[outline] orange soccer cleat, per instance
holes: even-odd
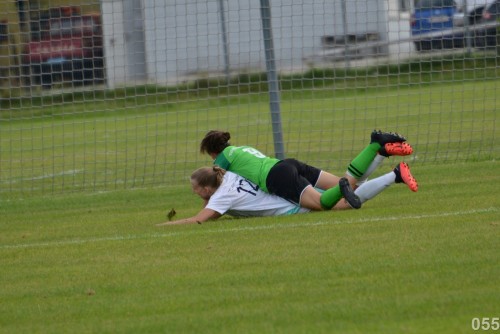
[[[394,167],[394,172],[396,175],[396,183],[404,183],[408,186],[411,191],[416,192],[418,191],[418,184],[416,180],[411,173],[408,164],[404,162],[401,162],[395,169]]]
[[[405,142],[394,142],[392,143],[388,143],[386,144],[379,150],[379,154],[386,157],[393,156],[405,156],[410,155],[413,153],[413,149],[409,143]]]

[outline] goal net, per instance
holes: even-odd
[[[199,143],[207,131],[217,129],[230,132],[232,145],[250,145],[271,156],[293,157],[339,175],[344,173],[349,162],[369,141],[372,129],[403,133],[414,148],[414,155],[405,159],[413,164],[437,164],[499,159],[500,154],[496,124],[500,105],[498,22],[483,18],[479,2],[451,8],[448,14],[431,18],[442,25],[425,28],[418,15],[427,8],[412,1],[382,0],[326,0],[320,1],[266,0],[255,1],[241,0],[89,0],[60,1],[52,0],[10,0],[0,2],[0,197],[184,185],[195,168],[212,164],[209,156],[199,154]]]

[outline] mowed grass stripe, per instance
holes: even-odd
[[[412,220],[433,219],[454,216],[475,215],[479,214],[496,212],[500,209],[496,207],[489,207],[491,208],[473,210],[444,212],[439,214],[407,215],[376,217],[356,219],[329,221],[322,220],[318,221],[294,223],[278,223],[267,225],[243,226],[228,228],[224,227],[220,229],[213,229],[203,232],[210,233],[219,233],[263,230],[296,228],[316,226],[329,225],[333,224],[337,225],[342,224],[369,223],[384,221],[405,220]],[[166,233],[158,233],[146,234],[113,236],[107,237],[66,240],[40,243],[27,243],[19,244],[1,245],[0,249],[17,249],[39,247],[56,247],[61,246],[86,244],[98,242],[135,240],[137,239],[164,238],[175,237],[181,235],[200,234],[199,230],[192,224],[192,229],[180,231],[174,231]]]

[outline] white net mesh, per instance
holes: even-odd
[[[276,139],[281,137],[285,155],[339,174],[343,173],[348,163],[366,144],[373,128],[405,134],[414,147],[413,163],[445,163],[499,158],[500,146],[496,141],[500,89],[496,21],[460,19],[460,7],[453,14],[454,25],[424,32],[415,30],[417,23],[417,5],[403,1],[271,1],[268,7],[266,1],[189,0],[71,1],[25,1],[0,2],[0,193],[2,197],[75,191],[95,191],[183,184],[194,168],[211,164],[209,157],[199,154],[199,141],[209,129],[221,129],[231,132],[233,145],[253,145],[269,155],[275,155]],[[273,74],[272,62],[280,91],[271,91]],[[273,124],[272,112],[279,112],[281,124]],[[266,16],[271,25],[267,36],[264,29]]]

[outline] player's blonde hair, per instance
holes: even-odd
[[[196,182],[199,186],[204,187],[210,187],[216,189],[221,185],[226,171],[218,166],[214,166],[212,167],[202,167],[194,171],[191,175],[191,180]]]

